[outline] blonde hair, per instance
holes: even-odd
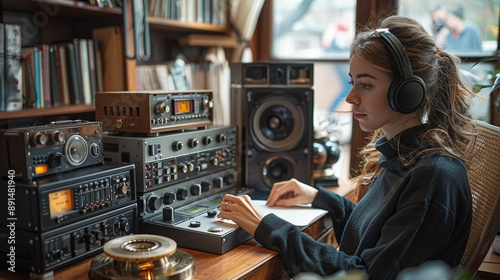
[[[469,156],[466,150],[467,145],[474,134],[470,110],[469,98],[474,94],[462,81],[459,75],[460,59],[454,55],[440,49],[434,40],[416,20],[401,16],[389,16],[380,22],[379,28],[386,28],[398,38],[409,58],[414,75],[419,76],[425,83],[427,90],[425,98],[417,113],[421,119],[425,119],[429,129],[419,136],[422,148],[417,150],[404,147],[397,136],[391,139],[392,143],[398,150],[399,155],[404,164],[409,165],[417,159],[433,152],[460,159],[467,163]],[[358,33],[351,47],[351,56],[355,54],[371,65],[386,73],[392,77],[391,68],[387,53],[380,39],[374,33],[374,28],[367,26],[364,30]],[[357,197],[361,198],[365,194],[374,178],[382,170],[378,163],[381,153],[375,149],[375,142],[383,135],[382,131],[378,130],[372,133],[368,143],[359,153],[361,160],[359,174],[353,179],[357,186]]]

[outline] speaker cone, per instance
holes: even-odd
[[[274,183],[291,179],[294,175],[294,166],[295,166],[293,158],[285,154],[275,154],[266,160],[262,167],[262,172],[263,180],[268,186],[272,186]]]
[[[87,158],[88,152],[88,147],[87,143],[84,138],[79,135],[74,134],[67,138],[65,148],[65,153],[67,161],[70,165],[74,166],[78,166],[84,163]]]
[[[290,98],[279,96],[272,96],[261,100],[251,115],[250,122],[252,124],[251,133],[256,145],[262,150],[276,152],[281,152],[295,148],[302,139],[304,131],[304,117],[303,112],[299,109],[294,101]]]

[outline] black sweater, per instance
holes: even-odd
[[[266,247],[279,252],[282,263],[290,276],[305,271],[328,275],[344,270],[360,269],[366,272],[370,279],[394,279],[402,269],[418,266],[430,260],[441,260],[453,268],[458,265],[465,248],[469,234],[472,215],[472,202],[468,180],[463,162],[444,156],[435,154],[421,159],[410,166],[403,165],[390,141],[383,137],[377,142],[376,148],[382,153],[380,164],[383,170],[379,176],[375,178],[368,192],[358,204],[354,205],[350,200],[321,188],[311,206],[328,210],[332,217],[336,237],[340,244],[339,251],[331,245],[317,242],[293,225],[272,214],[265,215],[255,232],[255,239]],[[418,145],[414,139],[426,126],[419,126],[403,132],[402,139],[404,143]]]

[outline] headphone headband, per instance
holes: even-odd
[[[414,76],[412,71],[410,62],[402,44],[401,43],[394,34],[390,32],[388,28],[381,28],[375,30],[375,34],[383,39],[382,42],[387,50],[392,69],[398,76],[396,78],[410,79]]]
[[[396,36],[390,32],[388,28],[375,29],[375,35],[380,38],[386,50],[394,77],[389,89],[388,98],[389,103],[392,109],[401,113],[407,114],[416,111],[422,102],[423,102],[426,90],[425,84],[421,78],[413,74],[410,61],[405,51],[403,46]]]

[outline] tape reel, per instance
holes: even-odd
[[[104,279],[108,280],[113,279],[137,280],[142,279],[190,279],[194,273],[194,261],[191,255],[181,250],[177,250],[177,245],[175,241],[169,238],[161,236],[146,234],[138,234],[125,236],[108,241],[103,248],[104,252],[94,258],[91,263],[91,268],[89,275],[91,279]]]

